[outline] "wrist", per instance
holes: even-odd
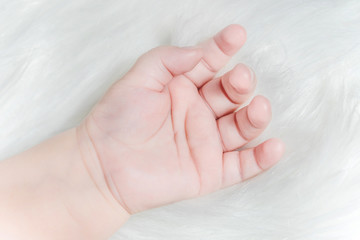
[[[83,202],[78,202],[79,212],[83,207],[83,211],[80,213],[84,218],[84,223],[91,229],[99,228],[102,233],[99,235],[103,236],[109,233],[109,237],[124,223],[125,223],[130,216],[130,214],[120,205],[111,192],[102,167],[91,139],[87,132],[85,122],[71,130],[75,136],[77,145],[77,151],[79,155],[79,160],[82,166],[81,171],[84,175],[84,182],[91,187],[91,192],[88,197],[82,197],[84,198],[91,199],[88,206],[82,206]],[[89,215],[91,209],[92,216]]]
[[[15,236],[9,239],[24,239],[29,236],[39,239],[105,239],[110,236],[128,219],[129,215],[112,197],[103,183],[100,175],[94,174],[97,170],[89,152],[85,147],[87,141],[79,137],[77,132],[79,128],[72,128],[22,153],[0,163],[0,195],[4,197],[0,198],[0,236]],[[17,229],[22,229],[21,233]]]

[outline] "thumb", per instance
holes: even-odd
[[[162,91],[164,88],[174,76],[182,74],[191,70],[196,66],[202,57],[202,50],[199,48],[185,47],[183,48],[171,46],[161,46],[163,47],[158,47],[151,50],[146,53],[139,58],[131,69],[125,76],[123,80],[128,82],[130,85],[147,88],[156,91]]]

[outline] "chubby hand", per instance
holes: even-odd
[[[256,86],[255,74],[243,64],[238,64],[230,71],[219,77],[214,76],[242,46],[247,38],[244,29],[238,25],[230,25],[210,39],[200,44],[196,47],[184,48],[169,46],[155,48],[141,56],[132,68],[122,79],[115,83],[78,128],[79,139],[86,139],[87,144],[83,151],[93,151],[94,160],[89,162],[103,173],[104,184],[124,209],[131,214],[169,203],[203,195],[240,182],[259,174],[273,165],[281,158],[284,150],[284,144],[279,139],[270,139],[253,148],[237,150],[259,135],[271,121],[271,107],[269,102],[264,96],[255,96],[248,105],[237,110],[239,106],[250,98]]]

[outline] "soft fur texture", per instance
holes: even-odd
[[[228,70],[238,62],[244,62],[255,70],[258,80],[257,93],[267,96],[273,104],[273,122],[257,143],[271,136],[283,138],[287,145],[286,154],[279,164],[264,174],[244,183],[202,198],[182,202],[138,214],[132,217],[112,239],[242,239],[250,240],[277,239],[317,239],[360,239],[360,233],[360,47],[360,2],[356,0],[276,1],[257,0],[195,1],[191,0],[173,1],[120,1],[80,0],[74,1],[52,0],[0,0],[0,158],[4,159],[80,122],[109,86],[126,72],[140,54],[157,45],[191,45],[209,37],[230,23],[240,23],[247,29],[248,39],[245,45],[224,70]]]

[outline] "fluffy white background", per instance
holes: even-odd
[[[121,77],[140,54],[155,46],[164,44],[189,45],[205,39],[230,23],[241,23],[248,31],[248,42],[224,70],[229,69],[238,62],[244,62],[256,71],[259,83],[257,92],[266,95],[273,103],[274,117],[271,126],[257,142],[272,136],[283,138],[287,145],[286,155],[278,165],[264,174],[245,183],[199,199],[186,201],[145,212],[135,216],[111,239],[242,239],[251,240],[360,239],[360,17],[360,1],[322,0],[312,1],[258,0],[197,1],[191,0],[171,1],[59,0],[0,0],[0,158],[4,159],[80,122],[94,104],[112,83]]]

